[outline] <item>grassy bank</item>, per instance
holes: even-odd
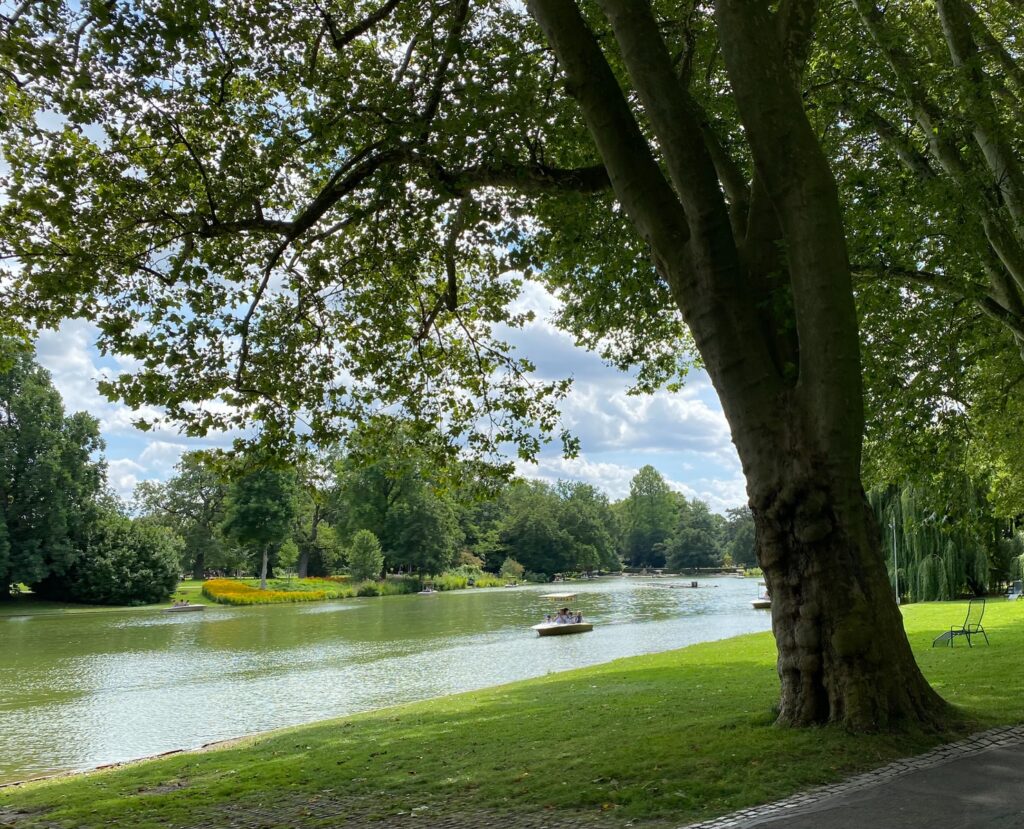
[[[73,615],[84,613],[96,613],[120,611],[142,611],[168,607],[172,601],[188,600],[191,604],[204,604],[209,605],[213,603],[202,595],[202,581],[188,580],[181,582],[168,601],[152,605],[129,606],[111,605],[88,605],[39,599],[26,589],[11,601],[0,602],[0,618],[18,616]]]
[[[593,826],[621,826],[632,819],[677,825],[775,799],[930,747],[943,738],[921,733],[853,737],[838,729],[784,730],[771,725],[777,688],[772,637],[761,634],[620,661],[514,684],[283,731],[211,752],[181,755],[115,770],[0,791],[0,818],[12,819],[17,809],[16,827],[103,826],[241,825],[254,814],[274,814],[280,825],[314,828],[330,815],[351,823],[401,814],[425,816],[460,814],[469,826],[499,819],[502,813],[545,815],[552,820],[582,816]],[[1024,721],[1024,604],[996,601],[985,616],[992,646],[930,649],[932,636],[963,618],[963,603],[907,607],[907,625],[916,654],[929,680],[960,712],[945,739],[994,724]]]

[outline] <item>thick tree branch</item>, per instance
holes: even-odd
[[[705,234],[712,224],[728,228],[728,216],[711,156],[705,143],[696,109],[690,105],[688,91],[680,87],[671,59],[648,2],[632,0],[599,0],[599,4],[608,18],[634,87],[651,122],[673,183],[685,209],[695,239]],[[699,233],[694,226],[697,222],[705,227]],[[733,247],[732,258],[736,258],[735,245],[729,240]]]
[[[914,118],[929,144],[931,154],[947,173],[962,185],[966,185],[969,179],[968,167],[959,150],[956,137],[951,135],[943,121],[940,110],[927,94],[927,87],[917,73],[916,62],[903,46],[903,39],[889,27],[884,14],[875,4],[874,0],[855,0],[855,4],[866,28],[892,69],[911,109]]]
[[[927,181],[936,178],[936,173],[929,162],[927,157],[916,148],[913,143],[898,127],[871,108],[863,108],[858,114],[848,103],[844,103],[843,110],[854,119],[859,120],[876,133],[882,142],[894,151],[906,169],[921,181]]]
[[[422,140],[426,138],[439,108],[450,63],[458,48],[462,33],[469,19],[469,0],[455,0],[455,4],[439,61],[433,76],[426,102],[420,114],[420,119],[423,124]]]
[[[1006,139],[981,61],[979,51],[971,32],[970,18],[962,0],[935,0],[952,61],[959,75],[974,138],[991,172],[995,185],[1000,191],[1011,214],[1017,223],[1024,223],[1024,178],[1018,160]]]
[[[579,102],[585,120],[601,156],[616,195],[644,238],[658,257],[671,250],[676,256],[686,250],[690,232],[683,210],[659,168],[602,53],[573,0],[528,0],[528,7],[544,31],[556,54],[566,75],[569,92]]]
[[[801,79],[810,51],[819,8],[820,0],[780,0],[777,15],[780,40],[785,58],[795,79]]]
[[[827,435],[841,433],[849,437],[843,444],[857,456],[835,459],[837,464],[858,466],[862,426],[861,373],[858,328],[837,189],[822,148],[803,108],[800,92],[775,35],[775,22],[765,2],[745,0],[718,0],[715,8],[723,54],[738,110],[749,142],[757,172],[774,207],[784,235],[800,349],[799,388],[807,404],[815,409],[822,446],[834,439]]]
[[[501,162],[494,164],[483,164],[454,171],[447,171],[435,166],[437,177],[453,192],[458,194],[483,187],[506,188],[522,193],[565,192],[591,193],[609,190],[612,185],[604,165],[576,168],[559,168],[539,163],[521,164]]]
[[[317,5],[331,39],[332,45],[336,51],[341,51],[357,38],[368,31],[375,25],[389,16],[400,4],[401,0],[390,0],[375,11],[355,23],[343,32],[339,30],[335,21],[328,11]]]

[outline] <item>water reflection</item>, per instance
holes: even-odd
[[[119,613],[0,620],[3,659],[0,663],[0,781],[63,769],[78,769],[334,716],[496,684],[636,654],[653,652],[769,628],[769,615],[750,610],[753,582],[733,579],[710,580],[706,588],[669,589],[668,582],[648,579],[609,579],[567,587],[580,595],[577,603],[596,630],[583,636],[536,638],[529,629],[547,609],[539,596],[551,587],[459,592],[425,597],[374,598],[326,604],[211,609],[197,614]]]

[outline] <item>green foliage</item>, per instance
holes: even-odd
[[[384,567],[384,558],[380,543],[374,533],[368,530],[360,530],[354,535],[348,550],[348,568],[353,580],[359,581],[379,578]],[[368,595],[362,592],[358,595]]]
[[[294,470],[264,467],[249,471],[244,471],[233,480],[230,487],[223,526],[223,533],[248,549],[254,557],[262,556],[266,566],[268,554],[276,550],[289,535],[295,514],[295,493],[296,483]]]
[[[81,553],[63,575],[52,576],[37,585],[37,592],[46,598],[90,604],[111,605],[136,605],[157,603],[166,600],[175,589],[179,579],[179,560],[181,540],[168,529],[137,521],[115,514],[107,514],[95,521],[86,533]]]
[[[623,516],[624,552],[627,563],[635,567],[661,567],[665,565],[665,558],[661,547],[671,535],[677,524],[678,510],[676,498],[659,472],[653,466],[647,465],[640,469],[631,482],[629,495],[622,507]]]
[[[410,577],[390,578],[383,580],[364,581],[355,585],[355,594],[360,597],[399,595],[414,593],[418,592],[422,586],[418,579]]]
[[[105,465],[93,458],[103,447],[96,419],[82,412],[65,417],[62,402],[47,372],[34,363],[32,351],[15,340],[0,340],[0,477],[0,597],[7,593],[8,586],[20,582],[31,585],[66,575],[78,557],[87,533],[98,515],[98,502],[105,482]]]
[[[140,514],[171,528],[184,539],[182,569],[191,572],[194,579],[203,579],[207,569],[233,569],[235,559],[222,531],[228,486],[226,479],[207,454],[200,452],[188,452],[183,455],[175,468],[175,474],[165,482],[147,481],[139,484],[134,493],[135,508]]]
[[[440,573],[455,562],[463,537],[452,491],[446,487],[447,477],[452,471],[440,466],[432,452],[415,442],[415,425],[380,419],[357,432],[347,445],[347,452],[337,465],[337,483],[330,497],[332,512],[342,517],[349,536],[362,529],[371,530],[380,540],[387,568],[410,570],[426,573]]]
[[[722,546],[725,554],[731,556],[733,565],[746,567],[756,565],[757,561],[755,543],[755,528],[752,513],[748,506],[726,510],[728,518],[722,536]]]
[[[939,488],[929,489],[909,484],[900,489],[893,487],[871,490],[869,497],[880,527],[889,575],[893,579],[894,540],[899,576],[899,591],[913,601],[946,600],[970,594],[982,595],[1012,578],[1015,545],[1013,532],[1007,537],[1007,523],[994,517],[991,507],[969,479],[962,478],[959,490],[953,498],[947,498],[946,484]]]
[[[699,501],[685,502],[681,505],[679,523],[672,536],[662,545],[668,566],[673,569],[683,569],[720,566],[722,562],[722,552],[718,541],[717,524],[707,505]]]
[[[509,580],[517,580],[522,578],[525,572],[525,568],[515,559],[511,557],[506,557],[501,566],[499,572],[502,577]]]

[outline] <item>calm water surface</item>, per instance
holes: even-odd
[[[749,608],[757,582],[732,578],[701,580],[702,589],[671,589],[667,586],[690,580],[612,578],[563,586],[579,594],[578,604],[596,630],[580,636],[538,638],[529,628],[546,609],[539,595],[561,587],[557,585],[351,600],[320,604],[208,609],[202,613],[168,614],[152,610],[0,619],[0,782],[69,769],[82,769],[275,728],[483,687],[630,656],[770,629],[769,614]]]

